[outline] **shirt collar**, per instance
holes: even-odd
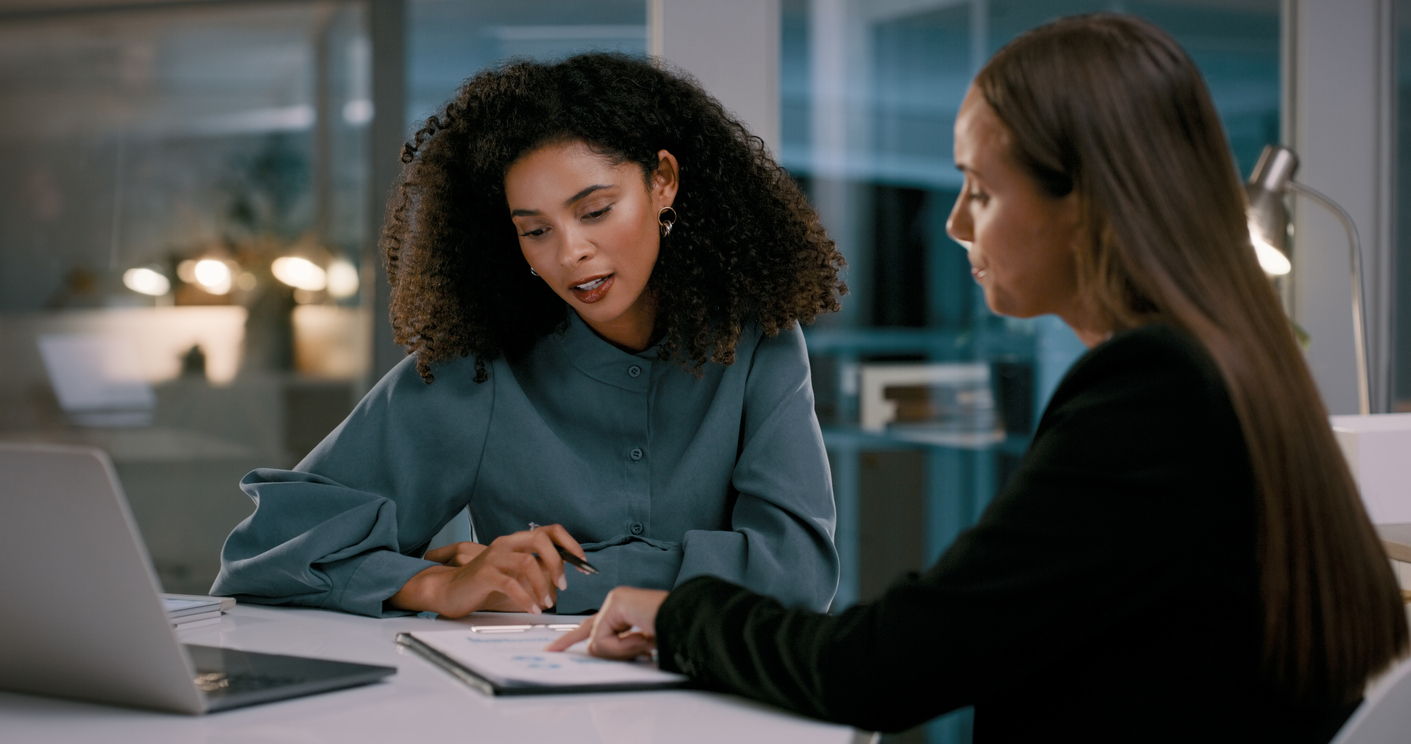
[[[659,343],[635,354],[624,351],[598,336],[571,307],[568,311],[568,328],[561,336],[557,336],[559,347],[568,359],[579,371],[600,382],[633,391],[646,391],[650,384],[652,364],[658,361]]]

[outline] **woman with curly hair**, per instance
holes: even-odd
[[[947,228],[964,247],[990,309],[1009,316],[1059,315],[1090,348],[1055,390],[1020,468],[982,516],[926,573],[901,579],[879,599],[832,616],[790,607],[716,577],[698,577],[668,592],[625,588],[613,591],[598,614],[554,645],[590,638],[591,652],[632,658],[656,646],[663,667],[690,674],[700,684],[867,729],[902,730],[962,706],[974,706],[974,742],[1328,742],[1358,704],[1367,682],[1408,650],[1407,618],[1390,565],[1364,509],[1292,330],[1251,246],[1245,199],[1221,125],[1197,67],[1169,35],[1131,15],[1101,14],[1062,19],[1025,33],[1000,50],[980,71],[956,115],[954,151],[964,181]]]
[[[552,64],[518,62],[476,75],[403,149],[403,181],[390,203],[383,236],[395,337],[411,354],[374,387],[347,420],[292,471],[257,469],[241,482],[258,507],[228,538],[213,593],[255,602],[325,607],[370,615],[425,610],[456,617],[478,609],[580,612],[598,608],[608,590],[621,583],[667,589],[700,574],[724,577],[791,604],[823,611],[831,601],[838,575],[831,482],[813,402],[801,325],[838,306],[842,260],[794,183],[747,130],[698,86],[643,59],[589,53]],[[435,534],[467,505],[479,539],[425,552]],[[590,561],[600,573],[566,579],[558,547]]]

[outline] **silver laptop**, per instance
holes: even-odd
[[[179,644],[165,612],[154,572],[112,466],[105,453],[91,448],[0,444],[0,689],[195,714],[199,714],[370,683],[396,672],[394,668]]]

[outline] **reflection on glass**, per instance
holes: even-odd
[[[165,587],[174,591],[205,592],[217,568],[218,545],[252,506],[235,484],[258,466],[291,467],[347,415],[369,368],[371,315],[358,304],[366,256],[375,255],[368,227],[370,128],[375,112],[366,3],[334,0],[316,3],[185,3],[170,7],[137,4],[90,13],[40,11],[0,23],[0,344],[0,438],[100,446],[113,457]],[[535,0],[513,4],[409,0],[408,106],[421,118],[450,96],[461,80],[506,55],[556,56],[594,47],[645,53],[646,6],[641,0],[588,3]],[[57,380],[84,355],[59,355],[52,371],[41,358],[40,338],[104,340],[91,348],[122,349],[140,388],[152,390],[153,404],[139,415],[101,415],[62,402]]]
[[[356,275],[367,245],[367,127],[371,116],[369,54],[361,3],[330,2],[315,4],[225,4],[44,14],[0,22],[0,344],[0,438],[101,446],[114,460],[164,585],[170,590],[205,593],[216,570],[218,546],[252,505],[235,484],[254,466],[291,466],[349,411],[356,379],[367,366],[366,317],[357,306]],[[273,260],[297,254],[318,267],[344,265],[341,293],[315,292],[298,305],[293,289],[272,279]]]
[[[1411,0],[1396,0],[1393,10],[1396,25],[1395,84],[1396,143],[1395,189],[1394,259],[1392,345],[1392,402],[1394,411],[1411,413]]]
[[[123,274],[123,285],[138,293],[156,297],[164,296],[170,291],[171,285],[170,281],[157,269],[145,267],[126,270]]]
[[[276,279],[291,287],[315,292],[327,288],[327,273],[320,267],[304,258],[296,257],[282,257],[274,260],[271,264],[271,270]]]
[[[646,1],[641,0],[599,0],[589,3],[578,0],[522,0],[512,3],[468,2],[461,0],[409,0],[407,121],[423,121],[449,99],[465,79],[505,58],[522,57],[549,60],[587,51],[617,51],[637,56],[647,53]]]

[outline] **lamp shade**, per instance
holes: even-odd
[[[1290,193],[1308,198],[1324,207],[1342,222],[1348,239],[1354,342],[1358,373],[1359,409],[1364,416],[1370,413],[1371,381],[1366,349],[1360,244],[1355,225],[1350,215],[1334,201],[1311,188],[1292,179],[1299,164],[1298,156],[1290,149],[1277,145],[1268,145],[1264,149],[1246,186],[1249,206],[1248,219],[1252,242],[1264,271],[1271,275],[1287,274],[1291,267],[1284,194]]]
[[[1287,234],[1288,216],[1283,197],[1299,164],[1298,158],[1293,151],[1279,145],[1269,145],[1264,149],[1246,186],[1249,204],[1249,223],[1251,238],[1260,262],[1266,273],[1273,275],[1287,274],[1291,268],[1291,252]]]

